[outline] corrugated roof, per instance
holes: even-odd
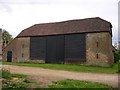
[[[108,28],[112,28],[112,27],[111,23],[102,19],[98,17],[96,17],[94,18],[80,19],[76,20],[72,20],[60,22],[49,23],[39,24],[34,25],[22,31],[17,37],[33,36],[38,36],[49,35],[62,34],[77,33],[93,32],[98,32],[107,31],[111,30]],[[111,34],[111,31],[110,32]]]

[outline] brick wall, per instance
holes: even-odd
[[[25,38],[24,37],[22,38],[16,38],[8,45],[7,46],[7,47],[3,49],[3,61],[7,61],[7,53],[8,51],[12,51],[12,62],[25,62],[29,60],[29,47],[30,43],[29,45],[30,39],[29,37]]]
[[[7,61],[7,53],[8,51],[12,51],[12,62],[17,62],[17,38],[16,38],[8,45],[6,45],[8,46],[3,49],[3,57],[2,55],[3,61]]]
[[[86,64],[90,65],[101,66],[108,66],[112,65],[114,61],[113,60],[112,46],[112,42],[111,35],[107,32],[103,32],[99,33],[90,33],[86,34],[86,60],[87,58]]]
[[[18,57],[17,55],[18,59],[17,57],[18,61],[19,62],[24,62],[29,61],[29,57],[30,53],[29,48],[30,50],[30,38],[28,37],[21,37],[23,38],[18,38],[18,42],[17,47]]]

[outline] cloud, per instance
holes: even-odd
[[[2,21],[2,23],[6,29],[7,30],[15,36],[22,30],[34,24],[41,23],[55,22],[68,20],[73,19],[79,19],[93,17],[100,17],[112,23],[113,27],[113,40],[115,41],[118,39],[116,35],[118,32],[118,12],[117,8],[118,10],[117,4],[118,6],[118,0],[0,0],[0,24]],[[10,13],[12,14],[7,14]],[[4,15],[3,13],[4,11]]]
[[[118,4],[118,42],[120,42],[120,0]],[[120,43],[119,44],[120,44]]]
[[[53,1],[55,0],[3,0],[1,1],[0,2],[0,3],[11,4],[16,4],[18,5],[25,4],[23,5],[28,4],[49,4]]]
[[[12,9],[9,4],[2,2],[4,0],[1,0],[0,3],[0,11],[5,12],[11,13],[12,11]]]

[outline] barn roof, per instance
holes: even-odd
[[[73,20],[58,22],[50,23],[36,24],[22,31],[17,37],[35,36],[51,35],[62,34],[77,33],[83,33],[94,32],[98,32],[109,31],[112,35],[112,31],[109,29],[113,27],[112,26],[111,23],[102,19],[98,17],[94,17],[96,18],[89,18],[83,19]]]

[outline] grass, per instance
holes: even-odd
[[[78,65],[72,64],[74,65],[70,64],[45,64],[31,63],[20,63],[8,62],[4,62],[1,64],[13,65],[22,66],[33,67],[37,67],[50,69],[61,70],[71,71],[80,72],[85,72],[100,73],[112,73],[110,74],[118,73],[118,64],[120,64],[120,63],[115,63],[110,67],[102,67],[92,66]]]
[[[18,74],[12,74],[7,70],[0,70],[1,73],[2,71],[2,78],[7,79],[11,79],[12,77],[17,78],[26,78],[26,75]]]
[[[11,73],[7,70],[0,70],[0,71],[2,74],[2,78],[7,79],[11,79],[12,78],[12,74],[9,74]]]
[[[2,84],[2,88],[5,89],[11,89],[15,88],[16,89],[20,88],[24,88],[28,87],[28,81],[26,77],[28,77],[26,75],[18,74],[12,74],[7,70],[0,70],[1,73],[2,71],[2,80],[3,78]],[[17,80],[13,80],[13,78],[17,78]],[[26,83],[26,81],[27,81],[27,82]]]
[[[72,80],[68,79],[66,80],[58,81],[54,82],[45,89],[51,89],[51,90],[55,88],[78,88],[76,89],[83,88],[96,88],[94,89],[98,88],[102,89],[100,88],[112,90],[112,87],[110,86],[98,83],[90,82],[86,81]],[[2,71],[2,78],[6,79],[7,80],[2,83],[3,89],[12,89],[10,90],[15,89],[19,89],[24,88],[24,89],[28,87],[28,83],[30,83],[30,81],[26,79],[26,75],[16,74],[12,74],[7,70],[0,70],[1,73]],[[23,78],[24,80],[21,82],[12,81],[12,78],[21,78],[19,79]],[[38,90],[40,89],[39,87]],[[35,90],[37,90],[36,88]]]
[[[77,89],[82,88],[97,88],[95,89],[100,88],[106,89],[104,88],[109,89],[113,90],[112,89],[112,87],[110,86],[98,83],[91,82],[85,81],[74,80],[66,79],[68,80],[64,80],[55,82],[53,82],[53,84],[48,86],[51,88],[79,88]]]

